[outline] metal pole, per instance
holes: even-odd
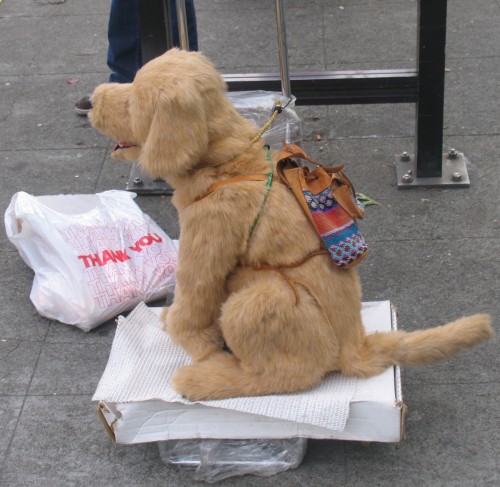
[[[416,150],[417,166],[417,177],[442,177],[443,116],[445,71],[445,52],[446,32],[447,0],[420,0],[418,10],[419,17],[418,34],[418,79],[417,124],[417,146]]]
[[[286,35],[286,28],[285,24],[283,0],[276,0],[276,16],[278,36],[279,54],[280,69],[282,93],[286,97],[291,97],[290,75],[289,74],[288,57]]]
[[[187,21],[186,8],[185,4],[185,0],[175,0],[179,35],[180,47],[184,50],[189,51],[189,43]]]
[[[172,10],[170,4],[170,0],[163,0],[164,17],[165,29],[165,37],[166,43],[165,47],[164,52],[172,48],[174,44],[173,40],[172,23],[171,19],[172,17]],[[161,40],[161,33],[158,36],[158,41],[160,44]]]

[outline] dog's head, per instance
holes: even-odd
[[[234,110],[225,95],[226,85],[214,66],[202,54],[173,49],[143,66],[137,73],[133,83],[127,84],[108,83],[98,86],[91,97],[92,107],[89,116],[94,127],[118,142],[112,156],[119,159],[137,160],[151,176],[168,178],[169,174],[184,174],[200,162],[207,151],[209,144],[223,137],[223,133],[228,131]]]

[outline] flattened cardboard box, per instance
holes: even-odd
[[[355,391],[349,406],[349,412],[343,432],[310,424],[279,419],[195,403],[185,404],[178,402],[168,402],[156,399],[131,402],[98,401],[97,413],[113,441],[122,444],[129,444],[178,439],[203,438],[247,439],[273,439],[297,437],[375,442],[398,442],[404,438],[404,427],[406,412],[406,407],[403,402],[400,369],[394,366],[378,376],[367,379],[356,379]],[[393,330],[397,328],[396,311],[389,301],[363,303],[363,323],[368,333]]]

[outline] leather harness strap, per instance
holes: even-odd
[[[329,251],[325,249],[320,249],[309,254],[299,261],[292,264],[286,264],[275,266],[271,264],[265,263],[258,263],[250,266],[256,270],[277,270],[294,268],[298,267],[304,263],[311,258],[316,256],[325,254],[329,254]]]
[[[313,297],[317,301],[313,293],[311,293],[310,289],[302,283],[295,281],[284,273],[283,270],[295,268],[300,266],[312,258],[319,255],[329,255],[329,251],[325,249],[320,249],[309,254],[301,260],[291,264],[285,264],[277,266],[266,263],[259,263],[249,266],[242,265],[238,267],[243,268],[257,270],[268,270],[278,272],[282,276],[292,289],[295,295],[295,304],[298,304],[299,300],[299,294],[297,284],[302,285]]]
[[[242,175],[222,180],[211,185],[205,194],[197,199],[198,201],[206,197],[221,187],[228,184],[236,183],[244,181],[264,181],[268,179],[268,174],[256,174],[254,175]]]
[[[291,264],[285,264],[276,266],[268,263],[259,263],[252,265],[239,265],[238,267],[243,269],[266,270],[278,272],[285,280],[289,285],[293,291],[295,296],[295,303],[298,304],[299,300],[299,293],[297,285],[304,287],[321,308],[321,304],[311,291],[308,286],[287,276],[284,270],[299,267],[312,258],[321,255],[329,255],[328,249],[320,249],[309,254],[299,261]],[[262,181],[269,180],[270,174],[241,175],[219,181],[213,184],[208,188],[207,192],[196,200],[196,202],[206,197],[225,185],[246,181]],[[284,151],[280,155],[280,159],[291,157],[298,155],[315,164],[317,164],[306,156],[301,149],[296,146],[288,146],[287,149],[294,149],[293,152]],[[279,182],[286,184],[286,181],[280,173]],[[249,236],[251,236],[254,224],[252,228]],[[268,159],[271,161],[269,154]]]

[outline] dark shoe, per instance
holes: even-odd
[[[75,111],[78,115],[85,116],[88,114],[92,107],[90,99],[90,96],[85,96],[75,103]]]

